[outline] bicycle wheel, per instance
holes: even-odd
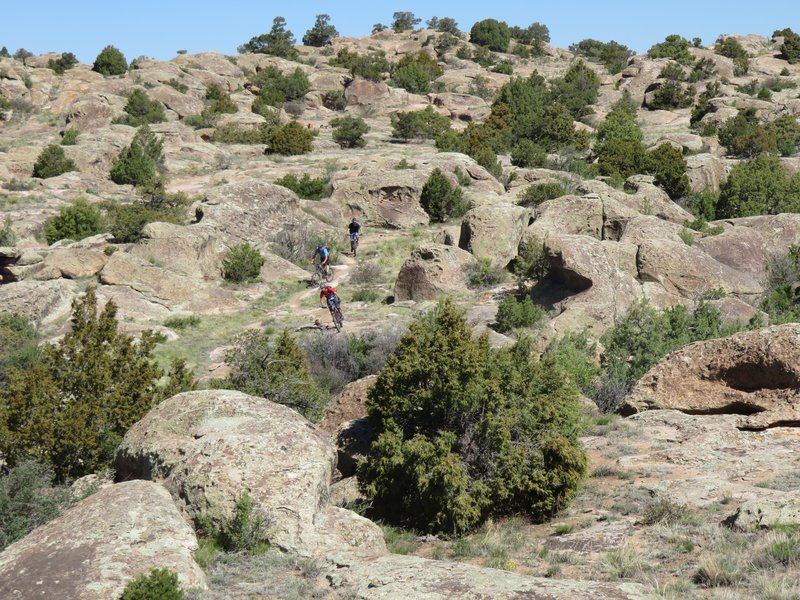
[[[337,333],[341,331],[343,324],[343,319],[341,311],[339,307],[331,308],[331,313],[335,327],[336,327]]]
[[[312,285],[315,286],[319,285],[322,279],[322,273],[318,266],[314,272],[311,276],[311,280],[310,280]]]
[[[330,282],[334,279],[334,272],[332,267],[328,266],[327,272],[322,275],[324,277],[325,281]]]
[[[359,241],[357,237],[351,241],[351,251],[353,256],[355,257],[356,255],[359,242]]]

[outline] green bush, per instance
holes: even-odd
[[[322,47],[330,43],[332,39],[337,38],[339,34],[335,27],[330,22],[330,16],[327,14],[316,14],[314,26],[306,32],[302,39],[304,45],[316,47]]]
[[[687,164],[681,151],[670,144],[664,143],[647,153],[645,160],[645,171],[655,176],[655,184],[663,188],[666,193],[674,200],[686,196],[691,188],[690,183],[686,174]]]
[[[548,258],[542,241],[534,237],[527,241],[513,263],[512,270],[516,278],[519,287],[522,289],[529,280],[540,280],[547,276],[550,270],[550,262]]]
[[[305,128],[298,122],[293,120],[285,124],[273,127],[267,132],[266,141],[267,146],[266,153],[270,154],[293,155],[298,155],[311,152],[313,148],[313,139],[317,131]]]
[[[766,154],[762,154],[754,159],[735,165],[726,180],[720,187],[720,194],[716,209],[716,218],[733,218],[758,215],[800,212],[800,174],[796,174],[791,178],[786,177],[778,157]]]
[[[733,156],[751,158],[766,152],[771,153],[777,153],[777,138],[774,130],[763,127],[758,120],[755,109],[748,108],[741,111],[734,117],[726,121],[719,129],[719,142],[725,146],[729,154]]]
[[[275,125],[271,123],[263,123],[258,128],[242,127],[230,122],[229,124],[216,128],[210,139],[214,142],[229,144],[267,144],[270,138],[271,133]]]
[[[592,39],[584,39],[577,43],[569,46],[570,51],[589,60],[599,62],[604,65],[611,74],[616,74],[624,69],[629,58],[634,55],[634,51],[625,46],[614,41],[605,43]]]
[[[457,23],[454,18],[448,17],[439,18],[435,16],[425,22],[429,29],[433,29],[439,32],[449,34],[452,36],[457,36],[461,33]]]
[[[790,64],[794,64],[800,62],[800,35],[795,33],[790,29],[784,30],[784,42],[781,48],[782,55],[787,59]]]
[[[259,554],[269,549],[269,544],[266,533],[266,522],[264,516],[253,514],[253,502],[248,492],[244,491],[237,500],[233,515],[219,523],[214,522],[202,515],[198,520],[198,527],[206,538],[211,540],[216,547],[228,552],[245,552],[251,554]]]
[[[330,195],[330,190],[327,179],[321,178],[312,178],[306,173],[300,178],[293,174],[288,174],[283,177],[276,180],[275,184],[285,187],[293,191],[301,198],[312,200],[319,200]]]
[[[113,75],[122,75],[126,73],[128,68],[127,62],[124,56],[118,49],[110,45],[104,48],[97,56],[94,62],[92,70],[106,76]]]
[[[524,168],[543,167],[547,159],[547,153],[543,148],[530,139],[521,139],[512,150],[511,155],[511,161],[512,165]]]
[[[66,158],[63,148],[56,144],[50,144],[39,154],[33,168],[32,176],[36,178],[48,178],[57,176],[64,173],[78,170],[74,162],[70,159]]]
[[[17,241],[17,235],[13,230],[11,224],[11,220],[9,216],[6,216],[3,227],[0,230],[0,247],[5,246],[14,246]]]
[[[63,75],[65,71],[74,67],[78,62],[76,56],[70,52],[65,52],[57,59],[50,59],[48,62],[48,68],[54,70],[56,74]]]
[[[101,233],[103,230],[101,213],[99,209],[91,205],[84,199],[78,199],[73,204],[61,208],[59,214],[48,220],[45,225],[44,232],[48,244],[52,244],[62,239],[78,240]]]
[[[415,16],[412,12],[404,11],[398,11],[393,13],[392,29],[398,33],[405,31],[414,29],[415,26],[421,22],[421,19]]]
[[[719,311],[702,300],[691,313],[681,304],[659,313],[645,300],[629,308],[629,312],[600,338],[604,348],[604,375],[607,380],[619,382],[629,386],[636,381],[664,356],[692,342],[731,334],[737,327],[724,327]]]
[[[498,64],[494,66],[490,69],[492,72],[511,76],[513,73],[513,64],[509,61],[503,61]]]
[[[423,110],[405,112],[401,112],[392,118],[392,136],[403,140],[420,139],[436,139],[446,131],[450,129],[450,119],[446,116],[436,113],[430,105]]]
[[[330,110],[339,111],[344,111],[347,105],[347,101],[343,90],[338,89],[336,90],[332,90],[326,93],[323,97],[323,105]]]
[[[236,283],[241,283],[256,280],[259,276],[261,268],[264,263],[264,258],[258,250],[250,245],[245,243],[231,247],[223,260],[223,275],[224,279]]]
[[[595,146],[595,152],[599,155],[598,160],[599,171],[603,175],[625,178],[642,172],[645,159],[645,151],[642,144],[643,134],[632,113],[624,106],[616,106],[607,116],[605,120],[597,129],[597,142]]]
[[[157,186],[153,189],[146,190],[142,200],[129,204],[108,203],[105,207],[108,213],[109,229],[116,243],[133,243],[139,241],[142,237],[142,232],[146,224],[153,222],[163,222],[179,224],[184,224],[186,207],[189,201],[184,194],[169,194],[164,191],[163,186]]]
[[[556,183],[540,183],[528,186],[519,197],[518,204],[525,206],[537,206],[545,201],[557,198],[567,194],[567,190],[562,184]]]
[[[159,168],[163,160],[163,142],[151,131],[147,125],[142,125],[137,131],[130,145],[123,149],[121,153],[114,159],[110,172],[110,178],[117,184],[128,184],[140,187],[144,187],[156,184]]]
[[[789,156],[795,154],[800,146],[800,123],[795,117],[788,113],[784,113],[777,118],[766,125],[767,132],[775,136],[776,148],[782,156]]]
[[[126,124],[133,127],[137,127],[142,125],[162,122],[166,120],[165,110],[163,104],[157,100],[150,100],[146,93],[140,89],[135,89],[129,96],[124,109],[127,115],[113,121],[116,123]]]
[[[145,332],[137,341],[118,331],[115,304],[110,300],[98,316],[96,292],[90,287],[83,297],[73,302],[72,328],[57,345],[47,344],[41,349],[42,359],[24,370],[8,369],[5,388],[0,397],[0,406],[4,407],[0,420],[0,451],[9,466],[13,467],[29,456],[36,456],[44,463],[52,466],[58,481],[79,477],[108,467],[123,436],[130,426],[142,418],[165,393],[173,394],[188,389],[187,375],[183,361],[173,362],[168,382],[162,389],[157,384],[164,374],[151,357],[156,340],[152,332]]]
[[[174,572],[162,568],[152,570],[148,573],[144,573],[127,583],[119,600],[183,600],[185,596],[179,584],[177,576]]]
[[[529,46],[531,55],[539,56],[544,53],[544,44],[550,42],[550,37],[549,30],[547,26],[538,22],[534,22],[526,28],[515,26],[509,28],[511,37],[519,43]]]
[[[376,435],[368,456],[358,467],[359,486],[371,501],[375,515],[391,523],[421,531],[439,531],[456,534],[474,529],[490,517],[521,513],[541,522],[570,503],[586,473],[586,456],[578,441],[580,413],[576,390],[555,363],[533,361],[529,343],[523,341],[511,349],[491,349],[486,336],[476,339],[452,300],[446,299],[438,307],[412,324],[369,392],[367,407]]]
[[[688,65],[693,63],[694,59],[692,55],[689,51],[690,45],[689,41],[682,37],[676,34],[671,34],[666,37],[664,42],[657,43],[648,50],[647,55],[651,58],[670,58],[682,64]]]
[[[276,16],[273,20],[272,28],[269,33],[259,35],[252,38],[246,43],[238,47],[238,52],[242,54],[249,53],[257,53],[271,55],[291,60],[295,60],[299,57],[297,49],[294,46],[295,40],[292,32],[286,29],[286,22],[284,18],[280,16]]]
[[[174,78],[172,78],[165,83],[180,93],[185,94],[189,90],[189,86]]]
[[[164,320],[163,325],[171,329],[182,330],[199,326],[201,320],[199,316],[195,315],[190,315],[183,317],[178,316],[169,318]]]
[[[647,102],[647,108],[651,110],[669,110],[677,108],[686,108],[692,105],[694,101],[695,90],[693,86],[685,87],[677,81],[666,81],[661,84],[655,92],[651,101]]]
[[[371,130],[364,120],[359,117],[346,116],[336,118],[330,121],[330,125],[334,128],[332,134],[333,140],[340,145],[341,148],[358,148],[366,146],[366,140],[362,137]]]
[[[329,65],[348,69],[354,77],[360,77],[368,80],[377,82],[383,80],[383,74],[391,70],[391,66],[386,59],[384,52],[379,52],[366,55],[361,55],[344,48],[338,51],[337,56],[329,61]]]
[[[572,64],[563,77],[555,79],[551,82],[551,101],[558,103],[565,107],[576,120],[587,114],[588,106],[597,102],[600,80],[596,73],[581,60],[579,60]]]
[[[285,75],[276,67],[270,65],[250,77],[251,83],[259,88],[260,92],[253,104],[253,112],[264,115],[266,106],[279,107],[285,102],[303,99],[310,89],[310,82],[302,69],[298,68],[289,75]]]
[[[518,300],[514,295],[505,295],[499,304],[495,318],[499,332],[507,332],[518,328],[534,326],[544,317],[545,313],[544,309],[538,306],[534,305],[530,297],[526,297],[522,300]]]
[[[749,69],[749,57],[747,52],[741,44],[734,38],[728,37],[721,41],[718,39],[714,49],[716,53],[734,60],[734,74],[737,76],[742,76],[746,74]]]
[[[395,86],[400,87],[411,93],[424,94],[430,92],[430,84],[432,80],[442,75],[443,70],[435,59],[425,52],[420,52],[415,55],[406,54],[395,66],[389,83]]]
[[[284,330],[274,340],[268,332],[247,331],[236,338],[233,347],[226,355],[226,361],[231,369],[231,373],[227,379],[214,383],[224,389],[235,389],[251,395],[264,397],[274,402],[288,406],[312,421],[317,422],[324,414],[329,398],[326,392],[315,382],[310,373],[308,361],[306,355],[288,331]]]
[[[462,216],[469,208],[469,204],[464,200],[462,189],[458,185],[452,186],[440,169],[435,168],[422,188],[420,203],[432,221],[444,222],[449,218]]]
[[[482,258],[476,263],[471,263],[467,268],[468,286],[471,288],[490,288],[500,283],[505,277],[505,271],[501,268],[492,266],[492,261],[487,258]]]
[[[0,392],[4,388],[6,373],[10,368],[26,369],[39,359],[37,331],[27,319],[14,313],[2,313],[0,317]]]
[[[0,476],[0,551],[29,533],[37,527],[57,517],[74,499],[68,487],[53,486],[54,473],[49,466],[27,459]]]
[[[498,52],[506,52],[511,38],[511,33],[507,24],[493,19],[485,19],[475,23],[470,30],[470,42],[477,45],[486,47],[490,50]]]
[[[544,356],[557,364],[566,371],[570,378],[574,381],[581,392],[588,395],[594,390],[593,385],[596,378],[600,373],[600,368],[596,358],[597,352],[597,344],[589,335],[587,331],[569,333],[552,341],[545,350]]]
[[[60,144],[63,146],[75,145],[78,137],[79,133],[78,129],[71,127],[66,130],[63,134]]]

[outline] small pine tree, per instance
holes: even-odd
[[[128,582],[119,600],[182,600],[186,597],[179,584],[177,576],[174,572],[162,568],[153,570],[148,573],[144,573]]]
[[[124,149],[113,162],[110,172],[111,179],[118,184],[128,184],[140,187],[145,187],[156,183],[158,176],[158,171],[163,159],[163,142],[151,131],[147,125],[142,125],[137,131],[130,145]]]
[[[464,200],[461,188],[457,185],[453,186],[439,168],[435,168],[422,188],[420,203],[432,221],[445,222],[448,218],[463,215],[467,209],[467,204]]]
[[[313,151],[313,140],[316,132],[303,126],[295,120],[285,124],[277,126],[271,129],[267,137],[267,146],[266,153],[270,154],[293,155],[298,155],[307,153]]]
[[[143,125],[162,122],[166,120],[166,116],[163,104],[157,100],[150,100],[146,92],[140,89],[135,89],[129,96],[126,104],[124,110],[128,115],[119,122],[135,127]]]
[[[404,11],[398,11],[393,13],[392,29],[398,33],[412,29],[421,22],[421,19],[415,16],[412,12]]]
[[[113,75],[121,75],[127,73],[128,65],[123,53],[113,46],[109,45],[104,48],[97,56],[93,65],[93,70],[106,76]]]
[[[57,144],[50,144],[38,156],[33,168],[32,177],[44,179],[57,176],[64,173],[78,170],[74,162],[70,159],[66,158],[63,148]]]
[[[363,119],[359,117],[346,116],[333,119],[329,124],[334,128],[332,134],[333,140],[340,145],[341,148],[359,148],[366,146],[366,140],[362,137],[369,131],[369,127]]]
[[[303,37],[303,44],[308,46],[321,47],[329,44],[331,40],[339,36],[339,34],[335,27],[330,22],[330,16],[327,14],[320,14],[316,16],[314,25],[311,29],[307,31]]]
[[[276,16],[273,20],[271,32],[253,37],[249,41],[238,48],[239,53],[257,53],[277,56],[291,60],[295,60],[298,56],[298,50],[294,47],[295,41],[293,33],[286,29],[286,20],[281,16]]]
[[[257,249],[248,244],[241,244],[231,248],[226,255],[223,261],[223,275],[226,280],[236,283],[240,283],[257,280],[264,262],[264,258]]]
[[[47,243],[52,244],[62,239],[80,240],[102,232],[102,220],[100,211],[82,198],[77,200],[72,204],[61,209],[59,214],[46,222],[44,230]]]

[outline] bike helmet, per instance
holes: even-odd
[[[317,245],[316,250],[319,251],[323,249],[324,248],[324,244],[321,244],[321,243]]]
[[[322,281],[319,285],[319,289],[322,290],[328,287],[329,287],[327,283],[323,282]]]
[[[353,217],[351,221],[351,223],[357,223],[357,221],[356,217]]]

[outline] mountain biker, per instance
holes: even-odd
[[[329,266],[330,258],[330,251],[324,243],[318,244],[312,257],[312,264],[318,254],[320,258],[319,266],[323,268],[324,271],[327,275]]]
[[[320,283],[320,306],[322,307],[322,301],[324,297],[328,308],[332,315],[334,308],[340,307],[340,300],[334,288],[326,283]]]
[[[349,233],[349,237],[351,245],[351,250],[354,256],[356,252],[356,244],[360,235],[361,229],[361,225],[357,221],[356,217],[353,217],[348,227]]]

